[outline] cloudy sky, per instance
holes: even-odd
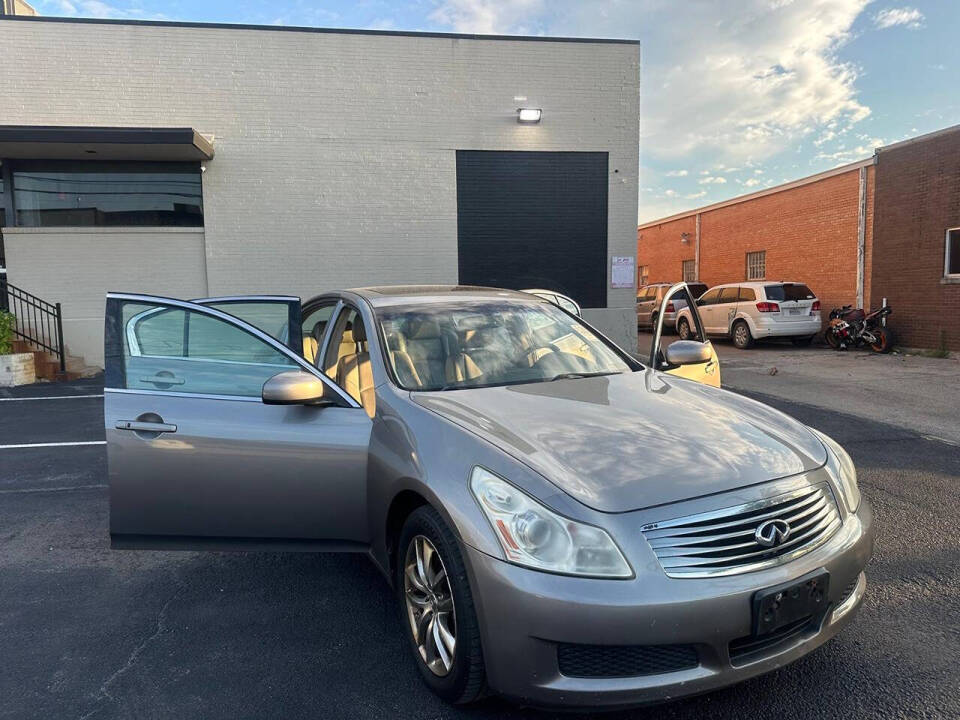
[[[956,31],[960,24],[960,0],[931,0],[906,4],[893,0],[276,0],[265,2],[230,0],[31,0],[41,14],[460,32],[633,38],[642,41],[640,220],[648,220],[787,181],[871,155],[875,147],[960,122],[960,97],[956,92],[960,62]]]

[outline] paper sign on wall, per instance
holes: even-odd
[[[612,288],[633,288],[635,271],[635,259],[631,256],[613,256],[611,259],[612,264],[611,281]]]

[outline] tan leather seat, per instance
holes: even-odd
[[[423,387],[423,383],[408,353],[405,337],[400,332],[388,332],[386,336],[386,343],[392,365],[400,385],[406,388],[414,389]]]
[[[325,370],[326,374],[332,379],[336,380],[339,363],[344,357],[357,353],[357,345],[354,336],[353,330],[348,328],[344,332],[341,339],[336,358],[331,358],[331,363]],[[330,355],[329,351],[325,354],[329,359]]]
[[[357,322],[352,330],[351,339],[355,341],[355,352],[345,355],[339,359],[336,370],[336,381],[348,394],[360,403],[371,418],[375,415],[375,394],[373,378],[367,343],[365,328],[362,323]]]
[[[303,354],[305,359],[312,364],[315,364],[315,360],[318,347],[318,341],[313,337],[309,335],[303,337]]]

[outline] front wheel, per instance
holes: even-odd
[[[871,330],[872,333],[877,340],[869,345],[875,353],[887,353],[892,349],[893,343],[892,333],[887,329],[883,327],[879,327]]]
[[[749,327],[745,321],[739,320],[734,325],[732,329],[732,333],[734,345],[739,349],[743,350],[748,349],[753,345],[753,339]]]
[[[420,674],[430,689],[445,701],[456,704],[465,704],[481,698],[485,688],[485,674],[478,623],[465,567],[457,540],[435,509],[424,505],[413,512],[404,525],[398,545],[396,584],[406,631]]]
[[[689,323],[686,318],[681,318],[678,323],[677,328],[678,335],[681,340],[688,340],[691,334],[690,331],[690,327]]]

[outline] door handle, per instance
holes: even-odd
[[[165,376],[163,375],[157,375],[150,377],[141,377],[139,381],[153,384],[174,385],[182,385],[186,382],[183,378],[179,378],[172,375]]]
[[[119,430],[162,433],[175,433],[178,425],[159,422],[131,421],[122,420],[115,423],[115,429]]]

